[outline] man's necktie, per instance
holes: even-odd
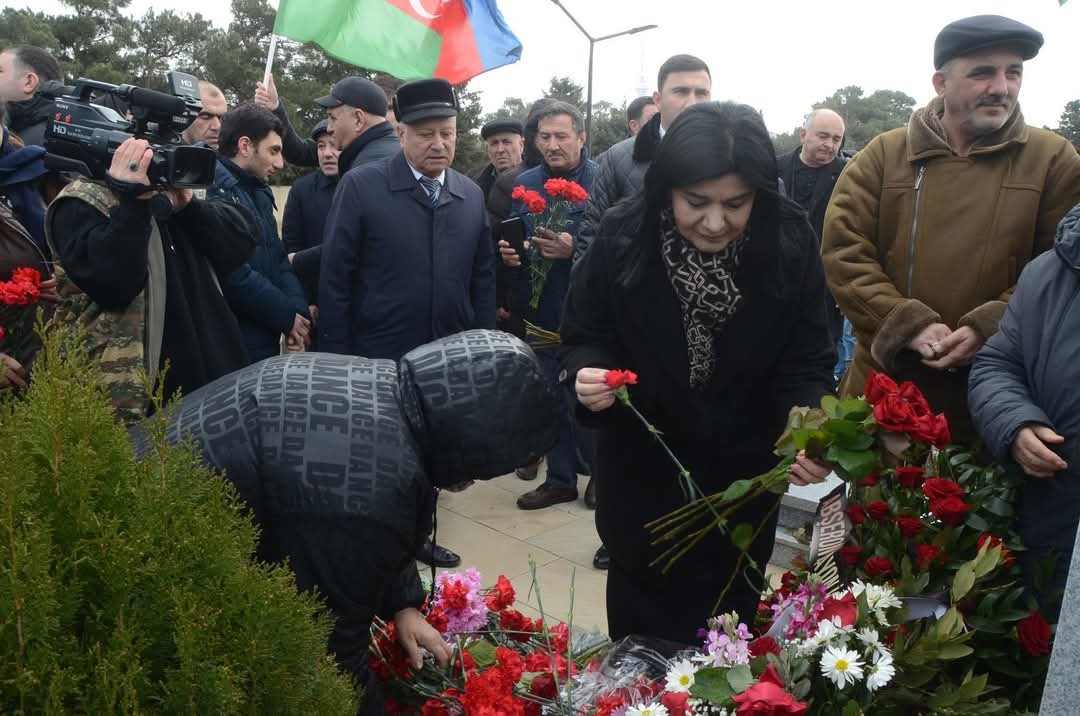
[[[422,176],[418,179],[429,196],[432,207],[435,208],[438,204],[441,187],[440,183],[435,179],[426,176]]]

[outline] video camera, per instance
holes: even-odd
[[[184,73],[170,72],[168,78],[170,94],[131,85],[118,85],[82,78],[77,80],[73,93],[56,98],[45,132],[45,149],[52,155],[51,168],[79,173],[97,179],[105,179],[115,151],[127,138],[136,137],[148,140],[153,151],[153,157],[147,173],[152,185],[156,187],[200,188],[213,184],[217,156],[212,148],[184,145],[180,135],[197,117],[202,108],[197,78]],[[95,91],[113,95],[128,105],[131,120],[126,119],[111,109],[90,103],[91,94]]]

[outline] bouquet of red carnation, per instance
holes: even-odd
[[[551,178],[544,183],[544,191],[551,199],[550,203],[539,192],[527,189],[522,185],[516,186],[512,192],[512,198],[522,202],[533,218],[535,228],[549,230],[556,233],[565,231],[573,206],[585,202],[588,197],[588,192],[576,182],[561,178]],[[529,272],[531,292],[529,304],[532,309],[537,309],[547,278],[553,265],[553,260],[544,257],[535,242],[531,242],[526,259]]]
[[[0,281],[0,351],[12,356],[20,362],[25,362],[28,344],[34,337],[33,325],[34,315],[34,305],[39,302],[41,291],[41,276],[38,270],[26,267],[15,268],[9,281]]]

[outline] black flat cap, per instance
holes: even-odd
[[[313,128],[310,135],[312,140],[317,141],[321,135],[328,133],[328,123],[326,119],[323,119]]]
[[[490,121],[481,128],[481,137],[485,140],[491,136],[496,134],[509,132],[518,134],[524,136],[524,126],[522,122],[516,119],[510,118],[501,118]]]
[[[999,15],[979,15],[955,21],[944,27],[935,40],[934,55],[935,69],[941,69],[949,60],[991,47],[1013,46],[1019,49],[1024,60],[1028,60],[1036,56],[1044,43],[1043,34],[1020,22]]]
[[[333,85],[329,95],[315,99],[315,103],[328,109],[344,105],[358,108],[366,112],[380,116],[385,117],[389,108],[385,92],[377,84],[359,76],[350,76],[340,80]]]
[[[407,124],[426,119],[452,117],[458,114],[459,104],[451,84],[444,79],[434,78],[409,82],[400,86],[393,100],[393,110],[398,121]]]

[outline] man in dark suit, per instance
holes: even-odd
[[[817,109],[810,113],[800,131],[801,147],[778,158],[778,170],[786,194],[805,209],[820,244],[826,210],[834,187],[845,164],[845,159],[840,153],[845,131],[844,120],[835,112],[828,109]],[[843,315],[829,295],[829,328],[834,344],[840,340],[843,330]]]
[[[393,103],[402,151],[394,156],[353,169],[341,178],[327,219],[319,283],[320,345],[321,351],[396,360],[415,347],[467,329],[495,328],[494,253],[483,193],[473,181],[449,167],[455,156],[458,101],[450,84],[440,78],[407,83],[399,89]],[[434,546],[419,558],[443,566],[454,566],[461,559],[450,551]]]

